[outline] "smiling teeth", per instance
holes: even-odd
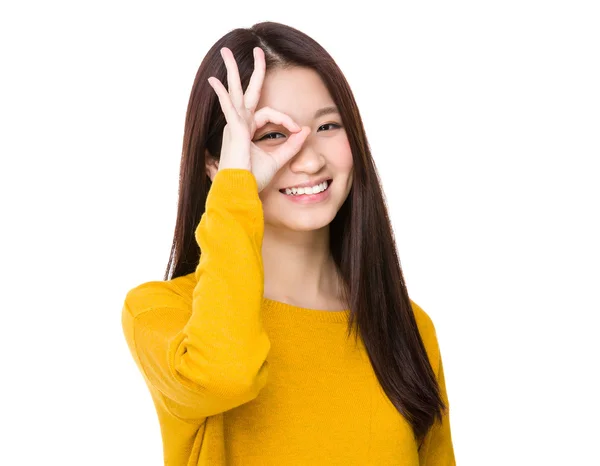
[[[290,188],[285,188],[285,194],[288,195],[317,194],[327,189],[328,183],[329,182],[325,181],[320,184],[313,187],[295,188],[296,187]]]

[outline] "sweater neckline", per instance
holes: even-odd
[[[332,310],[324,310],[299,307],[283,302],[270,299],[263,296],[262,301],[262,308],[266,314],[275,319],[288,320],[292,321],[317,322],[345,323],[349,321],[350,309]],[[171,281],[176,287],[183,291],[184,295],[191,296],[196,283],[195,272],[189,274],[172,280]],[[186,278],[187,282],[178,282]]]
[[[327,322],[342,323],[347,322],[350,314],[350,309],[334,310],[326,310],[306,308],[295,306],[284,302],[278,301],[263,297],[263,308],[267,314],[286,319],[295,320]]]

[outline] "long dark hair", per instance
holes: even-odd
[[[257,46],[264,50],[267,68],[302,66],[312,68],[319,74],[339,109],[352,152],[354,173],[351,191],[330,226],[330,249],[346,289],[342,290],[351,311],[348,328],[349,335],[354,329],[361,336],[378,380],[391,402],[412,426],[416,438],[420,441],[446,407],[440,395],[439,387],[417,327],[400,264],[388,212],[357,105],[345,77],[331,56],[313,39],[294,28],[275,22],[261,22],[251,27],[232,30],[214,44],[201,63],[194,80],[186,115],[180,172],[178,212],[171,252],[164,279],[168,280],[192,273],[198,265],[201,252],[194,236],[194,232],[205,210],[206,199],[212,182],[206,173],[206,151],[219,160],[223,131],[226,121],[215,93],[206,80],[214,75],[227,87],[227,71],[220,55],[222,46],[231,49],[237,62],[243,90],[247,87],[254,67],[253,48]]]

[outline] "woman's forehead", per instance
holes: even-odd
[[[308,121],[314,118],[316,112],[325,107],[336,106],[321,78],[317,72],[310,68],[298,67],[284,69],[280,68],[271,70],[266,73],[257,110],[267,105],[276,110],[287,114],[295,120],[302,121]]]

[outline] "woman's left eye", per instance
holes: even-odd
[[[340,128],[341,126],[335,123],[326,123],[328,124],[321,125],[319,128],[319,129],[326,126],[332,126],[336,128]]]

